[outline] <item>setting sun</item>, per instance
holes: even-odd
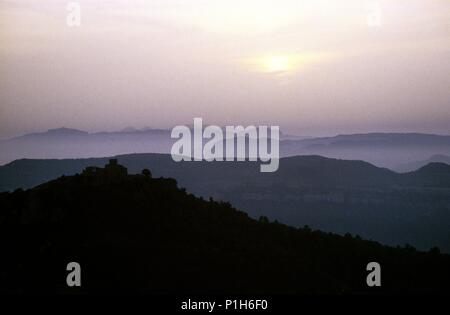
[[[298,71],[310,65],[322,62],[329,60],[334,57],[332,53],[318,52],[303,52],[305,53],[283,54],[274,54],[268,55],[254,59],[253,63],[256,63],[256,70],[260,72],[272,74],[280,74],[293,73]]]
[[[285,72],[291,70],[293,67],[292,57],[280,55],[274,55],[276,56],[271,56],[263,58],[261,63],[262,63],[264,73],[265,72],[273,73],[280,72]]]

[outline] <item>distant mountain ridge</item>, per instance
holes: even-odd
[[[398,186],[421,185],[421,179],[425,176],[429,176],[431,181],[436,178],[435,182],[427,181],[427,186],[450,188],[450,165],[443,163],[431,163],[415,171],[407,173],[397,173],[387,169],[377,167],[365,161],[336,159],[319,156],[297,156],[281,158],[279,170],[272,174],[261,174],[258,170],[258,163],[250,162],[174,162],[169,154],[131,154],[115,156],[134,173],[140,168],[153,167],[159,176],[170,176],[177,177],[185,172],[194,175],[214,177],[224,179],[240,175],[244,178],[251,175],[253,181],[279,180],[284,182],[293,180],[303,182],[309,186],[314,185],[315,181],[320,186],[344,185],[363,187],[381,186],[387,188]],[[102,158],[74,159],[23,159],[17,160],[0,167],[0,191],[11,190],[18,188],[31,188],[45,181],[64,175],[73,175],[89,165],[103,165],[110,157]],[[436,179],[437,174],[447,180],[443,181]]]
[[[14,138],[0,141],[0,165],[22,158],[81,158],[98,157],[134,153],[169,153],[175,140],[170,137],[172,131],[164,129],[153,129],[149,128],[139,129],[129,127],[120,131],[88,133],[84,131],[67,128],[52,129],[46,132],[29,134]],[[362,160],[381,167],[385,167],[398,171],[409,171],[413,169],[401,165],[428,159],[431,155],[445,155],[450,156],[450,136],[414,133],[377,133],[342,135],[331,137],[305,138],[280,133],[280,153],[281,157],[300,155],[316,155],[351,160]],[[424,165],[420,164],[416,169]]]
[[[369,133],[367,134],[360,134],[340,135],[332,137],[313,138],[300,140],[287,140],[282,142],[281,147],[284,156],[295,155],[309,155],[314,154],[334,158],[363,160],[381,167],[386,167],[398,171],[406,171],[401,166],[403,164],[426,159],[433,155],[450,155],[450,135],[442,135],[411,133]],[[423,166],[423,164],[416,168]]]
[[[91,133],[77,129],[62,127],[60,128],[50,129],[44,132],[29,133],[24,135],[19,136],[4,140],[8,141],[22,139],[32,138],[36,137],[57,136],[92,136],[114,134],[112,135],[129,134],[170,134],[170,130],[162,129],[156,129],[148,128],[138,129],[130,127],[125,128],[119,131],[109,131],[93,132]]]
[[[5,140],[0,140],[0,164],[5,164],[14,160],[22,158],[39,158],[50,159],[55,158],[59,159],[64,158],[83,158],[109,156],[113,155],[131,153],[145,153],[149,152],[158,153],[169,153],[172,145],[173,141],[170,137],[170,131],[163,129],[156,129],[146,128],[139,130],[135,130],[127,129],[122,131],[89,133],[81,130],[66,128],[58,128],[39,133],[33,133]]]
[[[412,145],[429,144],[433,145],[440,144],[450,144],[450,135],[425,134],[423,133],[366,133],[362,134],[344,134],[328,137],[318,137],[307,139],[297,140],[305,144],[320,145],[340,144],[338,145],[357,144],[384,144],[401,145],[408,144]]]
[[[311,137],[313,136],[304,137],[296,135],[284,134],[281,131],[282,140],[294,143],[299,142],[305,145],[320,145],[339,144],[343,145],[351,143],[356,144],[364,144],[370,142],[380,143],[405,144],[421,144],[425,143],[434,145],[439,143],[444,144],[450,144],[450,135],[444,135],[420,133],[410,132],[412,133],[388,133],[376,132],[348,134],[340,134],[335,136],[319,137]],[[8,140],[39,135],[45,135],[58,134],[62,135],[73,134],[85,135],[108,134],[133,133],[170,133],[171,129],[161,129],[148,127],[139,129],[132,127],[127,127],[118,131],[112,131],[88,132],[74,128],[60,127],[41,132],[29,133],[24,135],[11,138]]]
[[[439,155],[434,155],[429,158],[425,160],[409,162],[410,163],[404,163],[397,166],[396,169],[397,169],[402,172],[407,172],[416,170],[428,164],[437,162],[438,163],[444,163],[450,165],[450,156],[445,155],[441,155],[437,154]]]

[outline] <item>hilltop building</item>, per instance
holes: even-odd
[[[127,168],[119,164],[118,163],[117,159],[110,159],[108,164],[106,164],[104,168],[89,166],[91,167],[87,167],[83,170],[82,175],[87,176],[99,176],[104,177],[108,179],[118,179],[126,177],[128,173]]]

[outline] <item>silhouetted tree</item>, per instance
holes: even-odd
[[[260,216],[259,218],[259,222],[264,224],[268,224],[269,222],[268,218],[265,216]]]
[[[152,174],[150,170],[148,169],[143,169],[142,171],[142,175],[143,175],[148,178],[152,178]]]

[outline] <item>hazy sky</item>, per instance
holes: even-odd
[[[0,137],[64,126],[92,131],[121,129],[128,126],[170,128],[177,124],[192,123],[194,117],[202,117],[207,123],[224,125],[235,124],[267,124],[280,125],[283,131],[304,135],[319,135],[354,132],[383,131],[411,131],[450,134],[450,0],[291,0],[287,1],[237,0],[77,1],[81,7],[81,27],[69,27],[66,23],[68,1],[35,0],[0,1]]]

